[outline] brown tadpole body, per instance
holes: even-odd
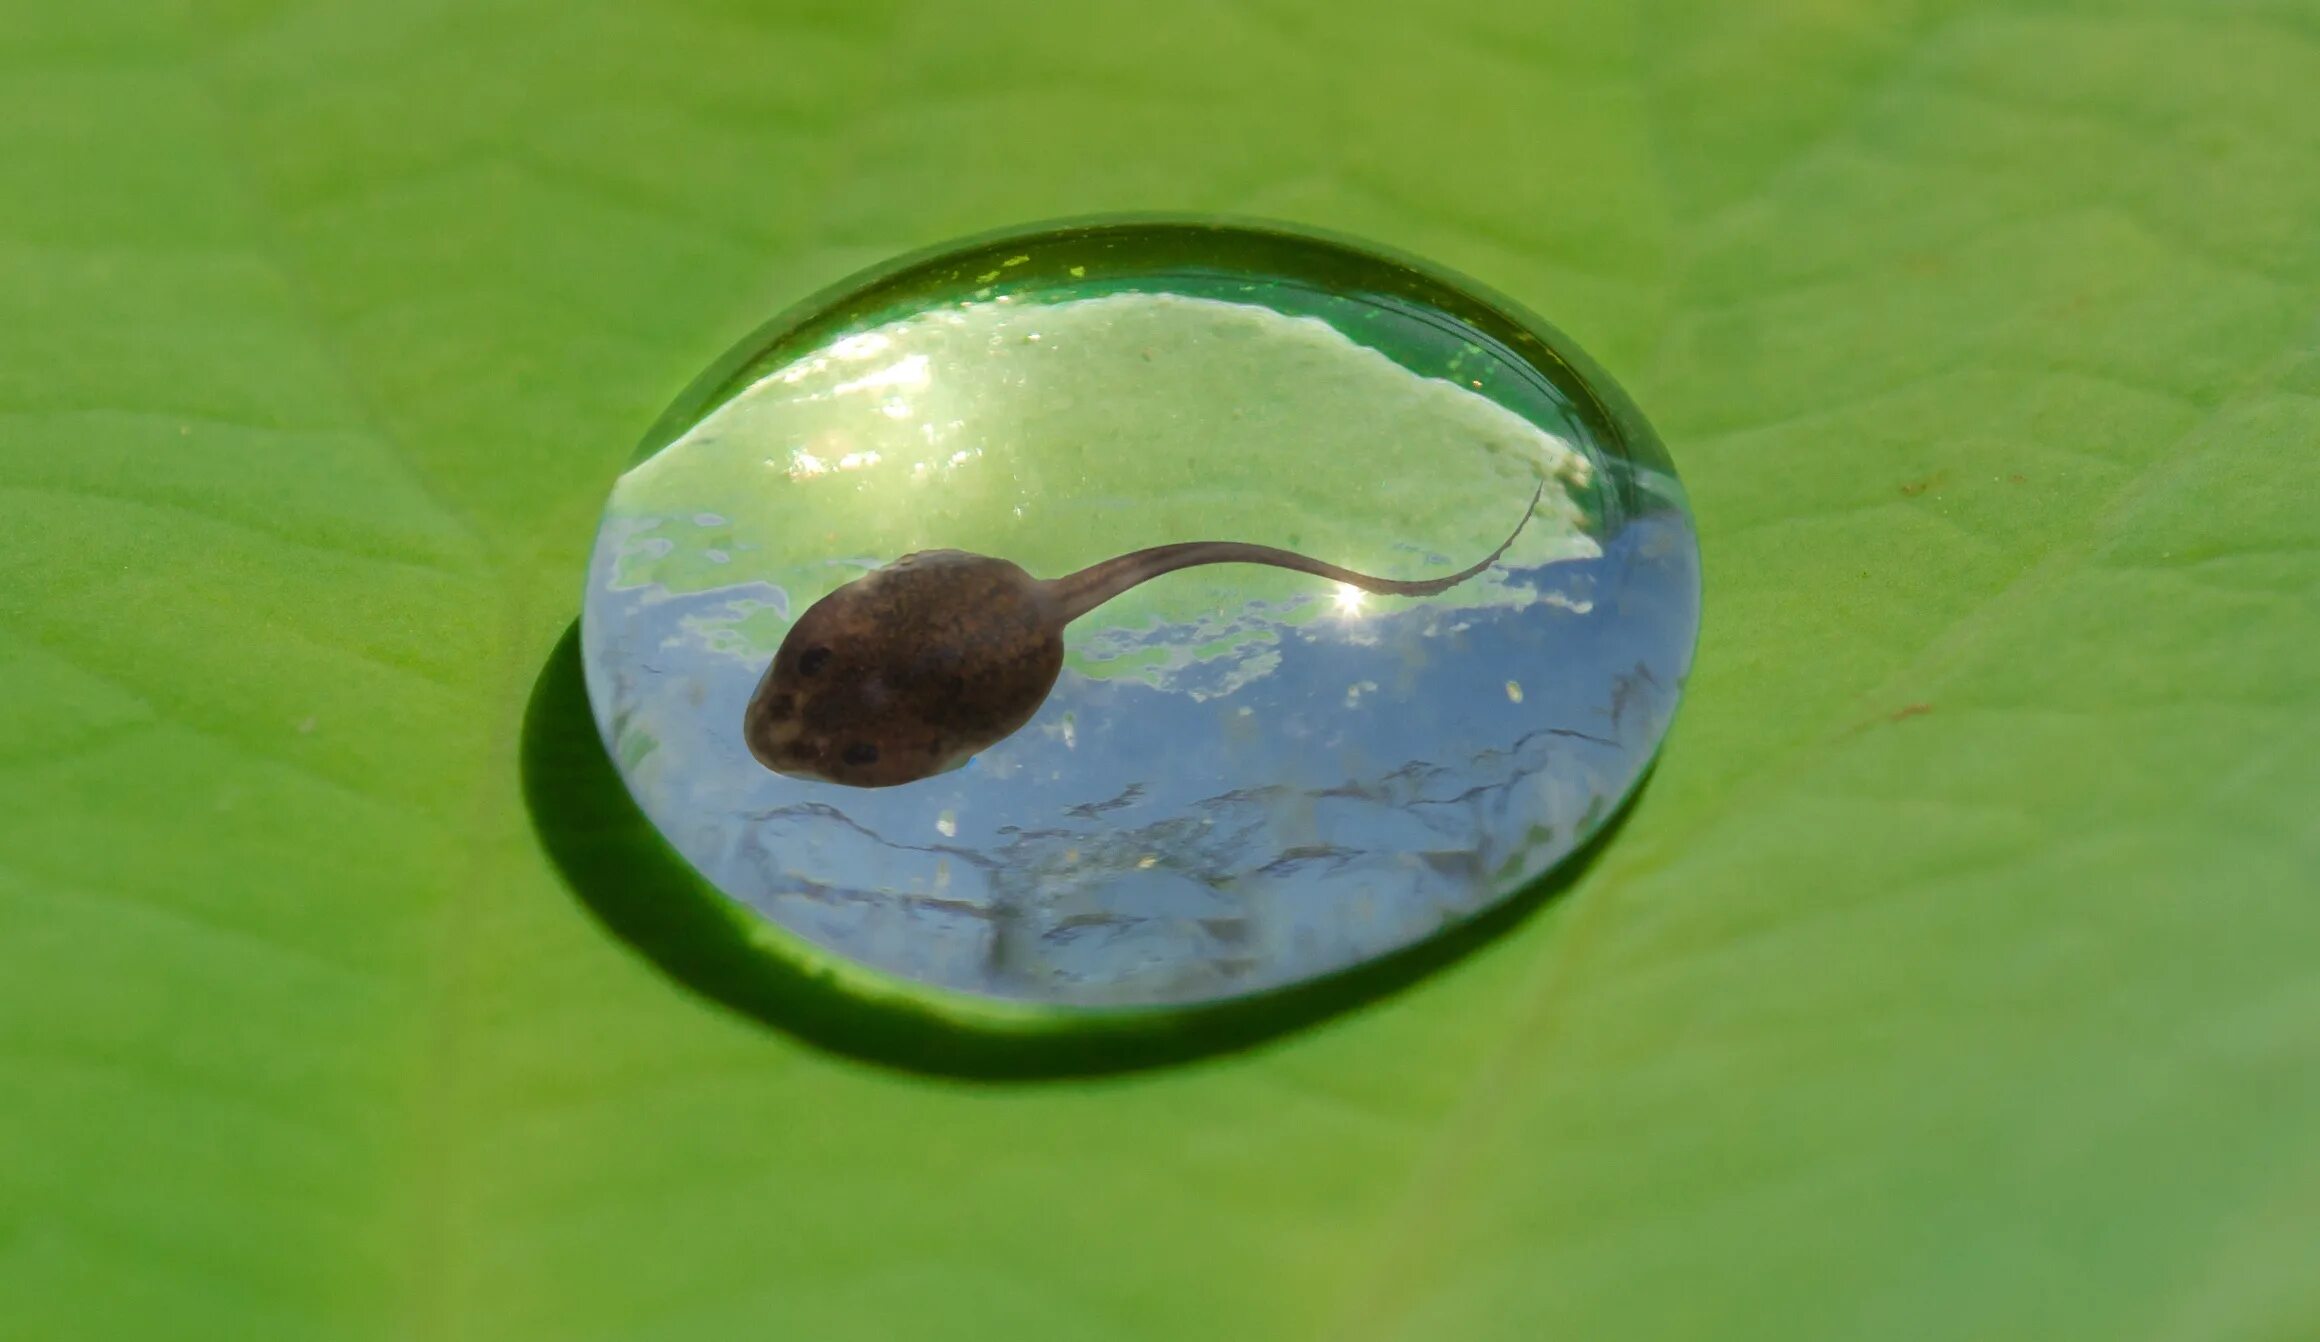
[[[1037,579],[1011,561],[957,550],[917,551],[837,588],[803,612],[785,638],[745,709],[743,735],[753,757],[775,773],[859,787],[892,786],[947,772],[1024,726],[1039,710],[1058,677],[1064,659],[1063,630],[1068,624],[1132,588],[1183,567],[1229,563],[1263,564],[1331,579],[1379,596],[1435,595],[1486,571],[1520,535],[1544,491],[1542,480],[1520,522],[1489,556],[1459,572],[1435,579],[1403,581],[1365,575],[1286,550],[1239,542],[1185,541],[1126,553],[1055,580]]]

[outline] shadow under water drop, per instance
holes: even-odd
[[[1089,1076],[1153,1068],[1247,1048],[1395,992],[1500,936],[1579,878],[1620,831],[1649,774],[1593,837],[1538,881],[1452,928],[1396,952],[1330,976],[1263,993],[1198,1006],[1119,1013],[1056,1013],[990,1024],[945,1013],[938,1005],[898,995],[870,995],[775,944],[758,915],[719,893],[674,851],[635,804],[602,743],[589,707],[576,622],[561,638],[535,681],[522,728],[521,765],[524,796],[540,841],[574,892],[595,918],[673,980],[716,1003],[828,1052],[891,1068],[962,1079],[1022,1081]]]

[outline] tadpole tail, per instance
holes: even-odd
[[[1544,492],[1543,478],[1514,530],[1485,558],[1457,573],[1426,580],[1397,580],[1362,574],[1290,551],[1249,543],[1213,541],[1182,542],[1133,551],[1047,583],[1061,610],[1067,624],[1145,581],[1183,568],[1218,563],[1254,563],[1298,571],[1344,583],[1374,595],[1423,596],[1438,594],[1488,570],[1522,533]]]

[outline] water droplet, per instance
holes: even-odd
[[[995,999],[1067,1009],[1208,1002],[1292,984],[1397,950],[1497,903],[1561,862],[1614,815],[1657,751],[1690,664],[1700,600],[1696,537],[1673,469],[1639,412],[1565,337],[1506,302],[1424,264],[1281,228],[1103,221],[1012,233],[894,262],[753,335],[665,415],[609,499],[588,578],[582,647],[597,724],[641,808],[709,882],[788,936],[958,1010]],[[993,741],[869,740],[883,724],[838,723],[829,756],[882,762],[972,751],[962,764],[891,787],[852,787],[768,771],[742,740],[743,711],[798,617],[835,589],[914,552],[949,549],[1001,558],[1048,580],[1139,548],[1202,539],[1281,547],[1354,572],[1402,580],[1442,579],[1515,539],[1482,574],[1418,598],[1252,563],[1201,564],[1131,587],[1067,625],[1061,673],[1026,725]]]

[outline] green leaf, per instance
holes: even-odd
[[[2301,1338],[2320,1333],[2320,900],[2320,25],[2294,0],[2199,3],[1174,7],[679,3],[175,4],[12,4],[0,50],[0,1069],[0,1336],[166,1338]],[[536,824],[525,795],[525,712],[554,679],[598,508],[641,431],[684,382],[776,307],[889,253],[1025,219],[1135,207],[1283,216],[1433,256],[1536,307],[1616,373],[1665,434],[1699,507],[1710,586],[1697,670],[1668,755],[1633,817],[1569,888],[1438,972],[1245,1047],[1109,1075],[968,1081],[762,1023],[782,1002],[663,974],[666,947],[598,915],[554,859],[590,836]]]

